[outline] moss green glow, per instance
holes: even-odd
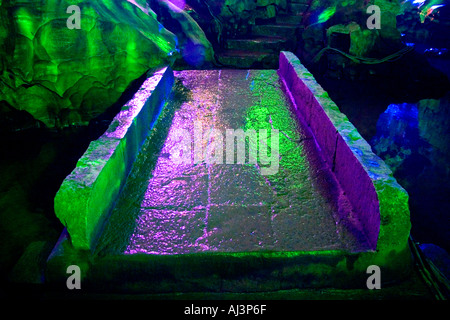
[[[20,8],[16,11],[17,19],[17,23],[19,30],[20,33],[25,36],[29,39],[32,40],[34,37],[34,33],[35,27],[33,22],[34,20],[32,15],[24,8]]]
[[[280,101],[286,101],[280,86],[275,86],[272,84],[277,84],[277,73],[265,72],[267,73],[261,73],[256,76],[252,75],[251,88],[252,94],[261,101],[249,109],[246,116],[247,120],[245,130],[252,130],[267,129],[269,133],[273,129],[277,129],[280,131],[279,140],[279,151],[281,156],[280,165],[288,170],[297,171],[305,171],[308,164],[303,154],[303,147],[298,143],[301,139],[297,126],[289,109],[282,105],[280,105]],[[267,144],[270,153],[271,140],[269,135]],[[268,179],[276,179],[274,176]]]
[[[336,7],[334,6],[326,9],[319,15],[318,19],[318,23],[323,23],[329,20],[336,12]]]
[[[16,35],[10,48],[6,48],[8,56],[12,57],[10,70],[2,78],[6,85],[2,87],[0,100],[4,100],[18,109],[26,111],[49,127],[61,127],[69,125],[84,125],[114,103],[131,83],[149,70],[170,64],[173,58],[169,57],[176,48],[176,37],[161,26],[153,16],[144,12],[135,5],[126,1],[88,0],[72,0],[68,4],[80,6],[81,12],[81,30],[67,28],[67,19],[72,15],[66,11],[67,7],[62,1],[39,1],[39,5],[33,5],[31,1],[13,5],[11,15]],[[7,28],[0,31],[5,36],[12,31]],[[23,87],[24,82],[29,85]]]

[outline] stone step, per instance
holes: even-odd
[[[301,14],[297,14],[299,15],[278,15],[276,18],[276,22],[277,24],[294,25],[301,25],[301,24],[303,21],[303,15]]]
[[[294,39],[289,39],[281,37],[276,37],[274,36],[270,37],[258,36],[248,38],[228,39],[226,42],[226,49],[233,50],[239,50],[261,52],[271,52],[292,49]]]
[[[296,36],[298,32],[299,28],[298,26],[292,25],[271,24],[267,24],[265,25],[257,25],[253,26],[251,31],[252,35],[257,36],[276,36],[288,38],[292,38]]]
[[[216,57],[219,63],[223,64],[226,67],[230,67],[244,69],[252,68],[255,69],[278,69],[278,57],[279,53],[262,52],[258,52],[237,50],[225,50],[225,51],[217,53]]]
[[[288,6],[288,12],[290,12],[296,14],[306,12],[309,8],[309,4],[299,3],[289,3]]]

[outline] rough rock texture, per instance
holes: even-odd
[[[432,242],[450,251],[448,220],[448,213],[450,209],[450,201],[448,196],[450,189],[448,183],[450,176],[449,164],[450,160],[450,133],[448,129],[450,125],[450,92],[441,99],[426,99],[415,103],[391,104],[381,116],[377,125],[377,133],[371,142],[374,150],[392,169],[397,179],[408,191],[411,196],[410,204],[411,208],[413,225],[412,232],[416,240],[422,242]]]
[[[18,1],[0,2],[0,42],[1,46],[0,71],[0,103],[20,110],[24,110],[49,127],[60,127],[84,124],[107,109],[116,101],[132,82],[143,75],[150,69],[169,63],[176,44],[176,37],[158,23],[153,12],[146,9],[142,1],[92,1],[42,0],[40,1]],[[78,5],[81,10],[81,29],[69,29],[66,24],[73,13],[67,13],[67,8],[71,5]]]
[[[210,42],[202,29],[194,19],[185,11],[177,6],[178,5],[182,6],[183,0],[178,4],[177,1],[159,0],[149,0],[150,7],[157,13],[158,19],[166,28],[177,36],[178,42],[178,47],[180,51],[181,59],[177,59],[177,63],[191,69],[199,67],[211,66],[214,61],[214,51]]]
[[[401,13],[398,17],[398,29],[404,36],[404,41],[411,43],[418,43],[439,48],[448,47],[450,39],[450,2],[445,0],[439,1],[427,0],[423,2],[412,3],[412,1],[406,1],[402,2]],[[444,3],[444,7],[438,7],[433,10],[433,5],[439,5]]]
[[[287,5],[287,0],[247,0],[243,1],[237,0],[225,0],[220,14],[223,18],[238,26],[238,25],[243,23],[254,24],[256,19],[269,19],[275,17],[279,9],[286,9]]]
[[[332,0],[325,0],[323,1],[313,1],[309,13],[309,24],[323,24],[326,28],[333,25],[340,24],[348,24],[354,22],[360,25],[362,29],[367,29],[367,21],[371,14],[367,13],[367,8],[371,5],[375,5],[379,7],[381,11],[381,28],[373,31],[379,34],[380,40],[387,41],[396,41],[400,39],[400,33],[397,29],[396,17],[400,12],[400,2],[396,0],[350,0],[346,1]]]
[[[360,0],[339,1],[335,0],[325,0],[323,1],[314,1],[310,9],[305,15],[305,29],[302,34],[303,44],[299,50],[298,54],[307,65],[319,62],[314,59],[321,50],[329,45],[331,47],[353,56],[378,59],[386,57],[397,52],[402,48],[401,35],[397,28],[396,16],[401,12],[399,0],[374,0],[370,1]],[[334,51],[326,51],[326,55],[327,76],[341,78],[343,73],[347,73],[352,80],[358,72],[357,63]],[[371,15],[366,9],[371,5],[376,5],[380,7],[381,13],[381,29],[368,30],[367,22]]]

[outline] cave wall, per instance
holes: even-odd
[[[398,29],[402,34],[405,42],[424,45],[425,47],[446,48],[450,42],[450,0],[441,0],[437,1],[427,0],[421,5],[410,0],[403,3],[401,13],[398,17]]]
[[[50,128],[72,125],[84,125],[114,104],[133,81],[144,75],[147,71],[172,62],[172,55],[176,48],[176,36],[160,25],[154,13],[146,8],[145,1],[75,0],[24,0],[20,1],[0,1],[0,112],[15,110],[25,111],[41,123]],[[71,5],[78,5],[81,10],[81,29],[68,29],[67,22],[72,13],[67,13],[67,8]]]
[[[215,45],[220,45],[221,38],[226,37],[233,37],[251,32],[251,27],[255,24],[257,20],[265,20],[274,19],[279,14],[287,12],[288,8],[288,0],[187,0],[186,4],[195,11],[191,13],[203,28],[209,37],[211,42]]]
[[[291,0],[128,0],[114,1],[74,0],[0,1],[0,113],[2,117],[0,124],[3,128],[10,114],[19,110],[25,115],[51,128],[86,124],[118,100],[126,88],[148,70],[180,60],[182,67],[190,68],[203,67],[205,63],[210,67],[214,67],[214,47],[220,48],[222,38],[246,34],[258,20],[276,21],[277,16],[292,12]],[[349,53],[361,57],[384,57],[397,51],[402,45],[396,20],[398,15],[405,12],[405,5],[398,0],[315,0],[311,1],[305,0],[304,12],[296,12],[303,17],[298,35],[301,40],[296,53],[306,65],[314,64],[314,58],[328,43],[327,31],[334,29],[349,38]],[[375,68],[367,68],[362,72],[360,66],[337,53],[327,53],[324,65],[324,74],[336,78],[348,77],[353,80],[365,73],[373,74],[379,71]],[[66,12],[68,5],[79,4],[82,14],[81,30],[69,30],[66,24],[70,15]],[[371,3],[381,8],[381,30],[368,30],[365,23],[370,15],[365,11]],[[173,4],[180,5],[179,11]]]
[[[402,47],[401,34],[397,28],[397,17],[401,12],[401,3],[397,0],[350,0],[346,1],[325,0],[321,1],[314,1],[307,15],[307,20],[302,37],[303,44],[298,54],[309,64],[318,62],[314,60],[322,49],[329,45],[344,52],[358,57],[377,58],[382,58],[394,53]],[[347,67],[355,67],[353,62],[338,54],[331,53],[328,67],[333,70]],[[367,23],[372,14],[367,10],[372,4],[380,7],[380,29],[369,29]],[[333,36],[337,35],[336,39],[333,43]]]
[[[416,239],[423,243],[429,242],[437,244],[450,251],[450,230],[448,226],[448,213],[450,209],[450,200],[448,196],[450,189],[448,183],[450,176],[450,133],[448,129],[450,125],[450,90],[446,95],[439,99],[426,99],[413,103],[391,104],[380,117],[377,126],[377,133],[371,142],[374,152],[382,158],[392,169],[397,180],[410,193],[410,206],[412,214],[413,234]]]
[[[241,1],[233,0],[187,0],[186,3],[193,8],[195,18],[204,29],[209,39],[218,50],[224,49],[223,43],[230,38],[251,37],[253,26],[260,24],[273,24],[284,23],[298,27],[297,40],[298,45],[295,52],[307,66],[311,66],[319,64],[315,58],[328,44],[354,56],[365,58],[374,58],[381,59],[398,52],[403,46],[400,32],[397,27],[397,16],[403,12],[403,2],[399,0],[305,0],[301,1],[281,0],[245,0]],[[336,52],[328,51],[323,55],[327,58],[320,61],[324,64],[322,72],[333,78],[347,77],[354,81],[363,73],[374,72],[368,69],[362,71],[359,65]],[[367,23],[372,14],[367,12],[370,5],[379,6],[381,15],[379,29],[368,29]],[[340,36],[335,38],[328,36],[331,34]]]
[[[178,42],[178,58],[176,61],[176,67],[180,68],[191,69],[213,67],[215,62],[213,46],[202,28],[194,18],[185,9],[185,1],[163,0],[148,0],[147,3],[157,15],[158,21],[170,31],[176,35]]]

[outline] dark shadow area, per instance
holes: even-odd
[[[426,57],[417,50],[394,62],[381,64],[377,66],[359,66],[360,74],[366,75],[363,80],[335,79],[324,76],[324,71],[327,67],[327,60],[322,58],[320,65],[308,66],[317,80],[329,94],[341,110],[355,126],[361,134],[371,145],[374,152],[384,160],[392,169],[397,180],[409,192],[412,227],[411,232],[416,241],[423,243],[434,243],[450,252],[448,213],[450,209],[448,178],[448,160],[450,155],[448,149],[448,121],[449,117],[448,94],[450,90],[448,58]],[[393,111],[393,106],[397,106],[401,109],[404,104],[411,106],[409,113]],[[415,114],[410,111],[415,105]],[[438,139],[442,140],[436,145]]]
[[[47,251],[51,250],[58,239],[63,227],[54,212],[54,198],[66,176],[71,173],[91,142],[99,138],[107,129],[115,116],[125,103],[129,101],[148,76],[146,74],[133,82],[116,103],[90,122],[88,126],[72,126],[60,129],[49,129],[34,120],[25,112],[20,112],[21,116],[14,115],[10,118],[1,121],[8,124],[1,127],[3,149],[7,155],[0,158],[0,241],[1,245],[0,262],[1,284],[7,282],[12,269],[30,244],[40,242],[46,242]]]

